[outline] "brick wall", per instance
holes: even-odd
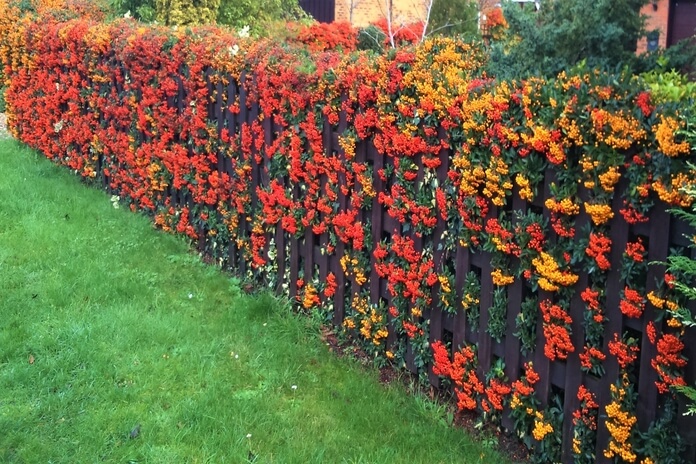
[[[386,6],[389,0],[336,0],[336,12],[335,17],[336,21],[351,21],[350,14],[351,4],[353,5],[352,24],[359,27],[363,27],[385,16]],[[408,23],[420,20],[425,18],[425,1],[421,0],[393,0],[393,20],[394,24]]]
[[[657,9],[654,8],[652,2],[645,6],[641,11],[643,14],[647,16],[646,26],[646,30],[650,31],[656,29],[660,31],[659,40],[659,47],[664,49],[667,45],[669,16],[670,8],[670,0],[656,0]],[[641,53],[647,50],[647,43],[646,39],[641,39],[637,45],[637,52]]]

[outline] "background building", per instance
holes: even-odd
[[[694,36],[696,28],[696,0],[652,0],[649,4],[644,7],[642,11],[648,18],[646,26],[648,31],[655,30],[659,32],[657,39],[657,45],[662,48],[673,45],[683,39]],[[646,51],[648,44],[644,38],[638,45],[638,51]]]
[[[385,17],[388,10],[391,6],[392,12],[392,18],[395,23],[408,23],[425,19],[426,1],[422,0],[300,0],[300,5],[319,22],[344,21],[349,22],[358,27],[364,27]]]

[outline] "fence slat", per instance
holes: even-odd
[[[620,299],[620,294],[623,284],[618,266],[612,266],[608,273],[606,284],[607,289],[606,302],[606,314],[611,315],[605,323],[603,352],[608,353],[608,344],[612,339],[614,333],[622,334],[624,323],[622,314],[619,309]],[[619,214],[609,221],[611,244],[610,263],[620,263],[628,240],[628,226]],[[605,370],[604,378],[613,380],[601,382],[601,387],[597,393],[598,403],[606,405],[611,401],[610,384],[617,378],[619,371],[619,366],[614,356],[608,356],[604,362]],[[604,433],[598,433],[596,450],[598,462],[610,462],[602,454],[608,443],[608,435]],[[606,415],[600,414],[598,420],[598,430],[606,432]],[[612,204],[612,210],[617,211],[622,207],[622,200],[619,195],[615,195]],[[627,187],[626,180],[622,178],[617,185],[617,191],[623,191]]]
[[[429,312],[430,326],[429,340],[430,344],[437,340],[443,340],[444,321],[445,317],[439,301],[439,292],[441,288],[441,284],[436,284],[431,290],[431,298],[433,302],[433,306]],[[448,262],[451,258],[445,253],[443,235],[447,230],[447,226],[446,221],[438,220],[434,233],[432,249],[435,272],[440,272],[446,267]],[[451,151],[442,147],[438,155],[440,163],[436,171],[438,186],[442,185],[446,179],[449,168],[449,161],[451,157]],[[432,372],[432,364],[428,370],[429,382],[436,388],[440,386],[440,378]],[[440,138],[444,137],[444,130],[440,129]],[[456,292],[456,288],[452,288],[451,291]],[[455,297],[455,305],[458,301]]]
[[[455,272],[455,288],[460,290],[464,288],[467,275],[471,269],[470,266],[470,252],[469,248],[457,243],[455,262],[456,263]],[[452,345],[455,350],[464,346],[466,340],[467,322],[467,316],[462,307],[458,306],[454,319],[453,338]],[[457,291],[457,303],[460,304],[464,296],[462,291]]]
[[[646,305],[643,316],[644,327],[640,353],[637,413],[639,427],[645,431],[656,417],[658,399],[655,384],[657,380],[656,372],[651,365],[651,361],[657,353],[656,347],[650,343],[645,333],[645,327],[648,321],[653,321],[657,315],[652,305]],[[665,262],[669,251],[670,242],[664,238],[669,237],[670,223],[670,214],[663,208],[653,208],[650,217],[650,229],[648,254],[647,258],[648,262]],[[665,272],[664,265],[654,265],[650,266],[647,274],[646,291],[657,290],[657,279],[664,278]]]

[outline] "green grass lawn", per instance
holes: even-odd
[[[147,218],[114,207],[105,193],[82,185],[78,179],[12,140],[0,140],[0,463],[38,463],[241,463],[253,461],[261,463],[445,463],[506,462],[494,449],[473,441],[463,431],[448,426],[447,410],[421,396],[408,395],[401,386],[382,386],[374,371],[331,354],[318,335],[318,327],[310,318],[293,316],[286,305],[269,295],[242,296],[235,279],[201,263],[181,239],[155,231]]]

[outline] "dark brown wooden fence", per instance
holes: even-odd
[[[572,248],[577,264],[567,257],[567,265],[579,276],[574,288],[560,296],[534,288],[539,275],[516,279],[509,286],[494,283],[492,272],[501,266],[491,262],[502,257],[511,264],[510,273],[519,268],[512,253],[495,251],[497,247],[467,246],[457,234],[467,227],[457,223],[455,241],[443,237],[460,217],[449,222],[435,215],[434,227],[424,226],[424,236],[415,232],[420,218],[395,219],[396,214],[383,206],[379,193],[386,194],[389,200],[399,196],[391,193],[394,185],[415,189],[434,173],[440,185],[450,189],[445,200],[472,200],[451,178],[465,178],[454,160],[462,160],[444,147],[437,153],[440,163],[435,172],[421,156],[409,150],[417,138],[397,138],[391,130],[402,130],[404,125],[411,134],[416,130],[428,136],[421,139],[433,146],[460,145],[457,155],[463,154],[462,139],[474,135],[467,131],[457,133],[469,121],[460,121],[460,116],[451,116],[461,127],[446,134],[444,129],[439,134],[440,139],[453,138],[437,145],[436,121],[424,122],[415,112],[411,125],[364,123],[370,111],[402,111],[396,99],[387,106],[379,102],[381,97],[400,98],[399,94],[360,98],[361,93],[388,92],[384,86],[365,86],[365,92],[352,87],[350,80],[340,87],[359,96],[345,97],[344,103],[356,110],[355,125],[382,132],[395,138],[386,150],[408,152],[398,158],[378,152],[376,141],[368,138],[357,143],[354,156],[346,156],[340,143],[351,121],[345,113],[332,125],[322,116],[322,111],[332,112],[337,102],[328,90],[328,76],[320,79],[311,97],[303,92],[293,92],[306,77],[306,60],[291,61],[288,74],[281,70],[273,79],[253,62],[262,58],[258,55],[248,64],[258,70],[259,94],[254,94],[256,81],[243,73],[236,83],[222,69],[206,69],[204,77],[198,63],[215,63],[212,54],[201,60],[197,51],[209,32],[188,43],[182,36],[162,35],[154,47],[120,45],[103,56],[92,56],[101,46],[96,42],[91,44],[82,25],[56,25],[53,21],[37,23],[35,30],[45,41],[25,41],[37,72],[23,67],[13,72],[9,95],[14,110],[13,121],[22,140],[44,150],[55,161],[92,179],[92,163],[97,162],[96,175],[132,205],[156,216],[157,223],[168,229],[180,228],[190,237],[198,236],[200,250],[246,277],[251,276],[272,284],[293,299],[308,294],[298,281],[320,285],[335,275],[338,291],[319,302],[339,329],[347,318],[354,317],[353,296],[360,291],[382,313],[390,330],[378,351],[387,357],[386,349],[397,351],[396,359],[404,361],[407,369],[440,386],[440,380],[429,365],[432,341],[445,341],[454,350],[476,346],[476,374],[483,380],[496,366],[504,366],[505,381],[510,383],[521,378],[525,364],[531,361],[541,380],[533,386],[542,409],[558,402],[564,418],[562,425],[562,462],[572,461],[573,415],[579,409],[578,386],[585,386],[595,395],[599,404],[598,438],[587,445],[595,449],[598,462],[608,462],[604,454],[609,439],[605,407],[612,401],[611,386],[619,379],[621,370],[615,355],[607,356],[596,375],[581,370],[581,352],[587,338],[584,320],[589,316],[579,292],[599,283],[606,287],[602,310],[606,318],[597,324],[601,337],[593,337],[602,354],[609,354],[609,344],[615,336],[627,334],[641,349],[632,365],[631,385],[636,387],[636,406],[630,406],[638,421],[636,432],[646,433],[656,418],[663,417],[669,395],[659,395],[655,382],[659,379],[652,362],[657,357],[656,345],[648,337],[648,325],[655,322],[661,332],[678,333],[678,328],[667,328],[666,318],[648,303],[638,318],[628,318],[621,313],[622,292],[624,292],[626,277],[622,274],[624,249],[639,238],[647,250],[646,261],[663,262],[674,247],[690,253],[694,233],[669,213],[664,204],[658,203],[650,211],[649,222],[630,225],[618,213],[623,204],[622,194],[630,187],[625,175],[614,190],[611,208],[615,216],[601,232],[607,232],[612,244],[609,259],[612,267],[600,276],[582,270],[591,267],[584,244],[571,248],[566,239],[545,231],[548,250],[560,254]],[[432,256],[433,272],[427,279],[429,287],[418,281],[418,291],[432,295],[432,305],[415,308],[403,292],[389,290],[390,280],[379,269],[374,251],[376,243],[395,243],[398,236],[408,239],[415,249],[412,257],[424,252],[427,256],[416,257],[429,265]],[[528,338],[519,337],[517,319],[529,298],[556,301],[573,295],[567,308],[573,352],[566,358],[553,361],[543,352],[547,341],[538,304],[531,305]],[[284,188],[292,206],[282,206],[277,216],[292,220],[307,212],[324,214],[316,205],[302,203],[306,197],[316,202],[321,197],[304,195],[305,188],[336,185],[337,198],[330,203],[330,212],[320,218],[327,228],[316,234],[311,226],[297,227],[302,232],[289,234],[277,218],[265,222],[263,196],[274,181]],[[541,190],[533,201],[525,201],[519,191],[499,186],[506,198],[498,208],[480,195],[489,206],[485,220],[503,217],[518,221],[512,212],[532,213],[552,218],[545,200],[554,198],[553,185],[558,183],[564,166],[549,167],[534,183]],[[353,219],[367,234],[365,242],[372,245],[355,249],[337,230],[339,227],[335,219],[342,213],[357,213]],[[680,434],[690,446],[684,455],[686,462],[696,462],[696,419],[681,416],[686,406],[682,403],[677,414]],[[469,274],[481,282],[476,325],[460,306]],[[691,385],[696,383],[696,329],[687,329],[680,336],[686,345],[683,355],[695,362],[687,365],[683,378]],[[668,182],[683,166],[672,165],[672,160],[681,163],[686,157],[675,160],[655,151],[650,155],[658,181]],[[666,270],[661,264],[648,265],[635,284],[643,294],[658,288]],[[496,129],[486,126],[485,131],[476,129],[482,139],[472,160],[496,157],[490,138],[507,139],[511,149],[517,146],[512,137],[490,135]],[[445,268],[452,277],[456,304],[443,309],[437,302],[443,290],[435,274],[442,275]],[[367,262],[360,268],[368,273],[366,281],[358,282],[354,272],[345,273],[340,260],[354,252]],[[599,99],[576,108],[578,120],[591,121],[591,110],[602,109],[609,97],[600,97],[604,90],[593,90]],[[372,169],[371,183],[376,195],[362,195],[363,183],[351,178],[359,168]],[[253,253],[265,242],[263,256],[275,253],[271,267],[253,268]],[[516,116],[497,115],[512,123],[510,129],[517,134],[537,132]],[[185,60],[169,61],[159,48],[180,42]],[[150,35],[127,26],[133,33],[111,35],[119,41],[136,44]],[[278,94],[290,91],[301,103],[288,103],[274,93],[279,80],[290,77],[295,84],[284,83]],[[638,108],[640,95],[629,101],[630,92],[616,98],[628,115]],[[373,71],[398,70],[402,58],[397,58],[386,67],[386,60],[360,79],[374,80]],[[639,108],[646,119],[651,112],[651,134],[644,140],[658,139],[656,122],[662,115]],[[327,20],[334,4],[333,2],[303,2],[305,7],[313,3]],[[584,183],[578,184],[578,196],[586,206],[596,191],[585,190]],[[584,211],[572,219],[578,232],[591,221]],[[419,323],[426,333],[414,336],[398,324]],[[569,167],[580,170],[579,150],[568,150]],[[357,331],[349,332],[364,348],[374,348],[372,335],[359,338]],[[502,425],[511,430],[515,429],[511,411],[502,411]],[[278,51],[277,59],[267,61],[273,75],[272,62],[281,62],[294,52]],[[225,177],[231,186],[221,195],[213,183],[221,185],[220,177]],[[153,67],[145,73],[139,54],[154,60]],[[455,91],[461,96],[466,92],[479,92],[480,81],[468,89],[463,86]],[[508,150],[504,155],[517,161],[530,154]],[[34,123],[37,108],[47,108],[48,117]],[[229,176],[218,176],[216,183],[207,178],[209,168]],[[644,150],[657,150],[662,142],[645,142]],[[613,159],[617,152],[605,141],[607,150],[611,150],[613,167],[625,168]],[[416,165],[409,173],[415,180],[404,176],[406,162]],[[535,157],[546,149],[531,142]],[[154,186],[153,172],[161,173],[163,181]],[[459,209],[448,206],[450,217],[462,215]],[[160,119],[149,131],[148,115]],[[393,305],[402,313],[397,317],[385,309]],[[293,114],[262,114],[268,108]],[[225,129],[234,143],[224,143],[222,135]],[[171,167],[170,149],[176,162],[187,167]],[[412,99],[410,91],[421,92],[415,85],[402,95]],[[75,126],[63,128],[63,122],[73,119]],[[398,250],[391,246],[388,252],[393,260]],[[614,77],[606,76],[611,94]],[[512,103],[518,95],[505,90]],[[293,171],[312,167],[302,176]],[[308,124],[309,118],[318,118],[319,125]],[[435,211],[440,207],[441,199],[434,198]],[[288,158],[300,165],[288,168]],[[567,92],[562,84],[552,91]],[[431,211],[429,196],[423,208]],[[491,326],[503,329],[491,335]],[[547,100],[550,107],[556,107],[555,99]],[[488,181],[495,185],[503,175]],[[167,92],[147,92],[167,87]],[[244,205],[237,205],[235,199],[243,198]],[[169,79],[179,84],[178,93]],[[391,83],[399,84],[396,72]],[[514,165],[505,175],[517,168],[530,169]],[[578,179],[573,178],[572,196]],[[416,196],[411,190],[402,197]],[[410,260],[399,257],[399,265]],[[321,145],[315,130],[320,129]],[[358,114],[366,117],[358,124]],[[361,60],[350,65],[363,66]],[[204,195],[212,191],[211,201]],[[562,137],[561,127],[554,131]],[[337,173],[326,171],[328,165]],[[535,347],[527,346],[533,338]],[[535,106],[515,110],[532,110]],[[181,185],[180,191],[170,184]]]
[[[603,407],[610,403],[610,386],[617,378],[620,366],[609,356],[605,363],[606,373],[600,377],[583,373],[580,368],[579,350],[584,344],[583,320],[584,306],[579,295],[592,277],[581,271],[569,313],[572,318],[572,341],[577,350],[564,361],[549,361],[541,348],[545,343],[541,318],[537,318],[536,351],[523,356],[515,322],[523,301],[532,292],[520,278],[504,289],[507,293],[506,332],[499,342],[486,332],[494,291],[490,253],[473,251],[468,247],[457,246],[455,253],[438,245],[448,224],[440,219],[432,236],[423,237],[403,230],[402,224],[388,215],[375,196],[370,211],[360,210],[358,221],[370,220],[372,244],[388,239],[396,232],[412,238],[417,249],[422,249],[426,240],[433,250],[436,269],[446,262],[455,269],[455,291],[461,301],[466,275],[473,270],[481,279],[480,318],[478,331],[472,328],[462,310],[455,315],[444,312],[435,305],[423,314],[430,322],[429,341],[448,340],[456,347],[466,344],[477,345],[480,374],[484,375],[498,359],[504,359],[506,376],[512,380],[520,378],[525,362],[532,361],[541,378],[534,388],[544,408],[554,394],[561,398],[563,407],[563,462],[572,462],[572,413],[580,407],[576,394],[581,383],[596,394],[600,408],[596,454],[598,462],[610,462],[602,455],[608,440]],[[277,270],[276,283],[279,292],[287,272],[291,283],[296,282],[301,273],[324,281],[330,272],[336,276],[338,288],[333,300],[334,310],[333,323],[340,327],[353,294],[359,287],[354,279],[345,275],[339,263],[346,247],[339,239],[334,254],[321,253],[330,241],[327,233],[315,236],[309,227],[302,237],[291,236],[279,227],[266,238],[275,240]],[[624,318],[618,308],[623,287],[619,266],[613,266],[608,275],[605,311],[608,317],[604,330],[604,353],[613,334],[628,331],[640,342],[637,376],[638,401],[636,411],[639,429],[645,432],[664,404],[655,387],[657,376],[650,364],[656,350],[644,334],[647,323],[656,317],[649,304],[641,320]],[[687,226],[669,214],[664,205],[657,205],[651,213],[649,222],[630,226],[616,214],[610,225],[610,237],[612,241],[611,262],[620,263],[627,242],[641,238],[646,246],[649,262],[666,260],[671,246],[688,247]],[[233,132],[259,119],[259,104],[247,105],[247,92],[244,86],[232,82],[226,86],[215,84],[217,99],[208,105],[210,119]],[[392,159],[378,153],[373,144],[368,140],[357,143],[355,162],[371,164],[374,173],[373,184],[376,193],[386,191],[387,185],[376,173]],[[550,196],[550,184],[555,181],[553,171],[545,172],[545,193],[529,204],[513,194],[509,211],[542,211],[549,216],[543,201]],[[383,279],[375,272],[375,257],[371,254],[371,271],[368,284],[371,304],[389,303],[392,298]],[[337,138],[348,127],[344,114],[336,127],[324,120],[323,129],[324,151],[343,157]],[[696,420],[681,416],[678,420],[681,433],[690,446],[685,455],[686,462],[696,462]],[[253,164],[251,178],[252,208],[258,203],[256,188],[270,182],[266,161]],[[227,264],[235,271],[245,273],[249,265],[235,243],[231,243],[227,252]],[[650,265],[645,284],[648,291],[655,289],[657,278],[664,275],[663,265]],[[442,163],[436,172],[440,182],[445,182],[452,153],[443,149],[439,155]],[[684,356],[696,360],[696,331],[689,329]],[[271,143],[278,129],[267,116],[263,121],[267,144]],[[184,205],[191,199],[171,189],[167,192],[175,205]],[[229,158],[219,156],[217,170],[233,174]],[[224,92],[229,103],[239,97],[240,113],[231,113],[221,97]],[[687,366],[685,378],[692,385],[696,379],[695,364]],[[339,207],[343,212],[349,208],[350,197],[339,192]],[[413,354],[409,349],[407,368],[414,372],[418,371]],[[612,204],[615,212],[622,207],[622,198],[617,193]],[[581,213],[577,218],[578,229],[588,222],[587,214]],[[503,426],[513,431],[512,419],[504,413]],[[252,225],[242,218],[241,228],[250,234]],[[289,298],[297,297],[297,288],[289,285]],[[439,386],[438,377],[428,372],[432,385]],[[208,245],[202,237],[199,246],[205,252]],[[488,216],[497,217],[498,211],[492,208]],[[542,299],[552,296],[541,291],[538,296]],[[345,186],[345,176],[339,176],[339,182]],[[293,192],[297,199],[301,193],[296,187]],[[616,192],[626,187],[622,180]],[[180,106],[185,99],[180,95],[177,102]],[[386,343],[393,342],[393,331]],[[285,185],[291,185],[287,179],[281,179]],[[419,169],[420,180],[425,170]]]

